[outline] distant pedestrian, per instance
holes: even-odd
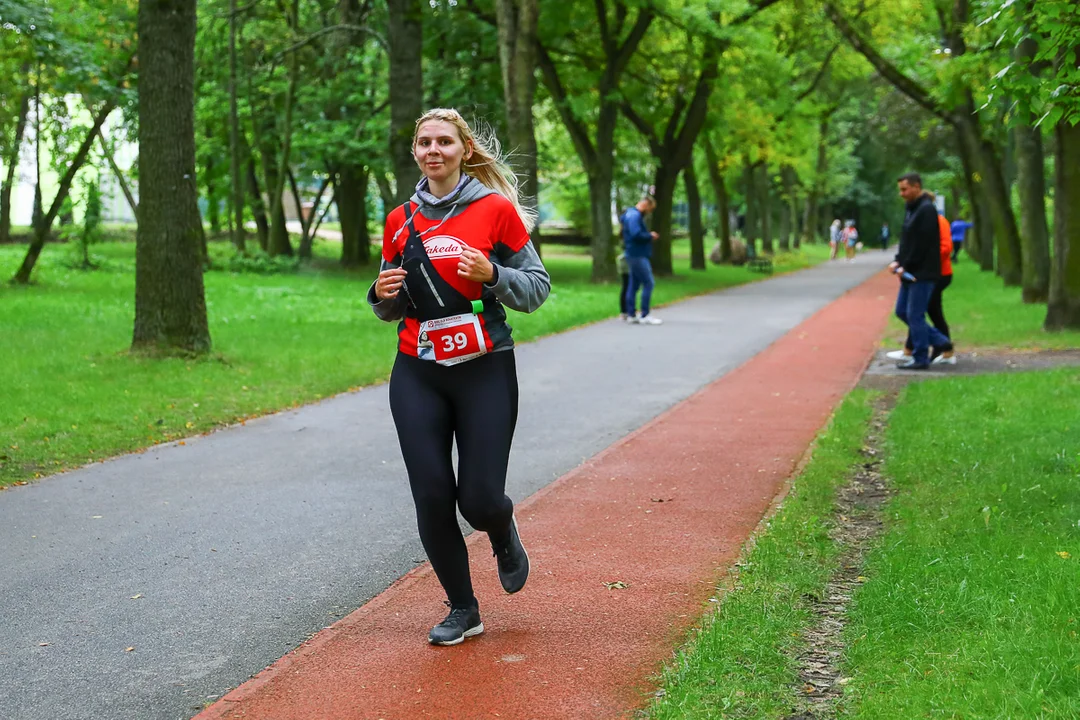
[[[946,364],[955,365],[957,361],[955,356],[952,332],[946,320],[943,309],[943,293],[951,284],[953,275],[951,257],[953,250],[950,224],[940,212],[937,219],[940,243],[941,277],[936,284],[927,306],[927,313],[933,327],[950,340],[948,348],[935,353],[931,364]],[[910,329],[903,350],[886,353],[890,359],[903,360],[913,355],[914,347]],[[927,193],[927,194],[933,202],[933,193]]]
[[[941,236],[936,209],[928,194],[923,191],[921,177],[916,173],[908,173],[898,179],[899,194],[907,204],[898,252],[889,269],[902,278],[896,305],[896,314],[909,328],[913,346],[912,355],[900,361],[896,367],[907,370],[925,370],[936,357],[945,351],[953,349],[950,339],[938,330],[927,325],[925,317],[930,298],[941,277]],[[929,353],[932,345],[934,354]]]
[[[428,633],[430,644],[451,646],[484,631],[471,580],[468,553],[457,518],[458,511],[474,529],[487,533],[496,558],[501,585],[508,594],[522,590],[531,568],[519,535],[512,501],[505,493],[507,467],[518,411],[518,386],[512,338],[504,307],[530,313],[545,302],[551,281],[528,236],[535,217],[520,206],[512,171],[454,109],[434,109],[416,121],[412,153],[423,175],[410,201],[388,213],[384,234],[382,269],[367,298],[379,319],[398,321],[398,351],[390,379],[389,400],[413,496],[420,539],[436,575],[448,597],[449,614]],[[456,473],[452,450],[457,445]]]
[[[887,222],[882,225],[879,237],[882,251],[887,250],[890,242],[890,230]]]
[[[856,247],[858,240],[858,232],[854,220],[848,220],[845,224],[844,230],[842,232],[842,240],[845,251],[845,256],[850,263],[855,263]]]
[[[951,224],[951,236],[953,248],[951,260],[955,262],[958,261],[958,255],[966,239],[967,232],[973,227],[973,223],[960,219],[956,219]]]
[[[628,314],[627,321],[634,324],[655,325],[662,324],[662,320],[650,315],[650,304],[654,281],[651,265],[651,258],[654,240],[658,238],[658,233],[648,230],[645,223],[645,217],[655,209],[656,203],[652,195],[644,195],[635,206],[628,209],[623,215],[621,219],[626,260],[629,268],[629,284],[625,309]],[[641,308],[639,312],[635,312],[639,288],[641,292]]]
[[[841,241],[843,231],[843,227],[840,219],[835,219],[830,226],[829,232],[830,260],[836,259],[839,245]]]

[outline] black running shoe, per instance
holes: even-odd
[[[430,631],[428,640],[431,644],[443,646],[452,646],[463,642],[465,638],[481,634],[484,630],[477,607],[461,608],[452,608],[447,617]]]
[[[497,559],[498,570],[501,583],[505,591],[510,594],[520,591],[524,586],[529,575],[530,565],[528,556],[521,542],[516,525],[516,518],[512,518],[508,540],[503,546],[492,543],[493,553]]]

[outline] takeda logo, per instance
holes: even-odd
[[[424,241],[424,247],[430,259],[457,257],[461,255],[463,247],[463,243],[458,239],[451,236],[435,236]]]

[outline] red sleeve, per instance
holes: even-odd
[[[382,252],[383,259],[389,263],[401,252],[398,246],[394,241],[394,235],[405,222],[404,209],[399,206],[390,212],[385,223]]]
[[[512,202],[500,196],[503,202],[499,203],[498,231],[497,240],[514,252],[520,251],[530,239],[529,234],[516,209]]]

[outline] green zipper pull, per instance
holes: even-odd
[[[484,306],[482,300],[471,300],[472,309],[473,313],[478,315],[482,314]]]

